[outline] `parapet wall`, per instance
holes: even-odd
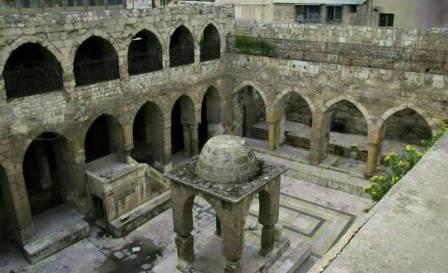
[[[448,70],[448,56],[447,52],[448,44],[448,29],[430,29],[426,30],[378,28],[355,26],[315,25],[297,24],[248,24],[238,23],[235,28],[235,36],[257,37],[271,45],[274,49],[269,53],[273,57],[316,62],[340,64],[344,65],[373,67],[378,68],[438,74],[446,74]],[[233,45],[232,37],[230,37],[229,46]],[[229,48],[229,51],[234,52],[235,48]]]

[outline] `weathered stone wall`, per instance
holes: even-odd
[[[191,98],[195,105],[194,112],[196,123],[200,123],[200,108],[204,94],[210,86],[215,86],[221,97],[221,107],[227,107],[226,82],[222,76],[225,68],[221,59],[204,62],[199,61],[200,48],[199,43],[203,31],[207,25],[213,24],[219,32],[221,40],[221,56],[225,56],[225,34],[233,30],[233,8],[223,6],[183,4],[163,9],[104,11],[81,13],[51,13],[31,15],[10,15],[0,16],[0,71],[4,70],[5,64],[12,51],[26,42],[38,43],[50,51],[60,63],[64,72],[64,89],[48,93],[13,99],[7,99],[3,77],[0,82],[0,164],[5,170],[7,177],[2,183],[9,185],[5,193],[7,210],[14,211],[10,223],[18,231],[15,235],[16,239],[24,240],[32,235],[32,219],[30,214],[26,189],[23,177],[22,162],[28,146],[34,138],[44,132],[54,132],[64,137],[68,143],[78,175],[75,197],[77,208],[83,212],[88,211],[83,172],[85,158],[84,143],[85,136],[89,127],[96,118],[103,114],[111,116],[120,124],[124,140],[122,146],[124,152],[129,153],[133,146],[132,129],[135,116],[139,109],[148,101],[153,102],[162,110],[163,120],[163,158],[165,166],[171,162],[170,137],[171,109],[177,99],[183,94]],[[77,47],[85,40],[94,35],[101,37],[111,43],[117,53],[119,60],[120,79],[83,86],[75,86],[73,70],[73,62]],[[134,76],[128,76],[127,63],[128,47],[133,36],[145,28],[156,35],[162,47],[163,56],[163,70]],[[179,25],[187,27],[194,37],[195,51],[195,60],[194,64],[169,68],[169,42],[172,34]],[[223,110],[221,116],[224,124],[230,124],[231,114]]]

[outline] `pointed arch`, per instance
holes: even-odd
[[[360,112],[363,116],[366,122],[367,126],[367,130],[371,127],[372,123],[372,118],[366,108],[352,97],[351,96],[343,95],[344,96],[339,96],[332,99],[331,99],[324,104],[325,110],[325,112],[330,111],[333,106],[343,101],[346,101],[350,103],[356,107]]]
[[[170,37],[169,52],[170,50],[170,67],[175,67],[194,63],[194,53],[195,45],[193,36],[191,31],[184,25],[179,25]]]
[[[163,68],[162,61],[162,46],[157,36],[152,32],[148,30],[144,29],[133,36],[132,40],[128,48],[128,71],[129,75],[136,75],[150,72],[159,70]]]
[[[59,90],[63,90],[63,70],[61,65],[52,52],[47,49],[38,43],[26,43],[21,45],[13,51],[7,60],[4,69],[2,73],[4,80],[7,98],[15,98],[22,97]]]
[[[117,52],[112,44],[107,40],[98,36],[91,36],[80,44],[76,51],[73,67],[76,84],[78,86],[88,85],[100,82],[117,79],[120,77],[119,72],[119,61]]]
[[[171,114],[171,147],[172,155],[182,152],[185,156],[190,157],[197,153],[197,144],[190,134],[189,130],[196,128],[195,111],[194,102],[189,96],[185,95],[181,95],[177,99],[172,107]]]
[[[221,54],[221,41],[220,34],[218,30],[214,24],[210,23],[203,31],[200,40],[200,61],[203,62],[211,60],[220,58]]]
[[[207,90],[203,97],[201,107],[201,122],[199,125],[199,148],[201,149],[208,139],[214,136],[218,135],[223,134],[224,129],[221,123],[221,99],[218,90],[214,86],[210,86]]]

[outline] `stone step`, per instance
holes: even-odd
[[[277,156],[268,154],[262,150],[256,148],[256,155],[261,158],[268,159],[283,164],[290,169],[284,174],[296,179],[301,180],[315,184],[332,189],[367,198],[370,197],[364,192],[365,188],[369,186],[369,180],[353,176],[347,173],[342,172],[317,166],[313,166],[308,164]]]
[[[268,273],[293,273],[297,272],[301,265],[310,257],[311,253],[311,244],[304,242],[300,242],[297,246],[289,248],[275,264],[269,269]]]
[[[35,235],[30,242],[26,243],[23,247],[25,258],[32,264],[36,263],[57,252],[89,236],[90,232],[90,228],[88,223],[82,219],[82,216],[75,211],[71,209],[62,206],[50,210],[41,215],[36,216],[35,223]]]

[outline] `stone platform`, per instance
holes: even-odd
[[[171,195],[170,191],[166,191],[157,196],[143,204],[122,215],[122,216],[111,221],[108,225],[108,230],[113,236],[118,237],[124,236],[144,223],[170,208],[171,204]]]
[[[153,269],[154,273],[173,273],[177,272],[192,273],[214,273],[223,272],[224,268],[224,258],[222,255],[222,238],[216,235],[212,235],[201,241],[202,242],[195,250],[197,254],[194,262],[186,268],[179,270],[181,269],[176,268],[177,262],[177,257],[173,255],[158,265]],[[289,240],[285,240],[276,243],[272,252],[268,256],[264,257],[259,254],[260,249],[259,238],[246,239],[245,248],[241,260],[242,272],[247,273],[256,273],[267,272],[269,269],[281,256],[289,247]]]
[[[90,231],[89,224],[82,219],[82,216],[73,209],[61,205],[45,212],[39,215],[34,218],[34,228],[35,234],[30,242],[24,245],[23,249],[26,259],[33,264],[42,260],[49,256],[82,239],[89,236]]]

